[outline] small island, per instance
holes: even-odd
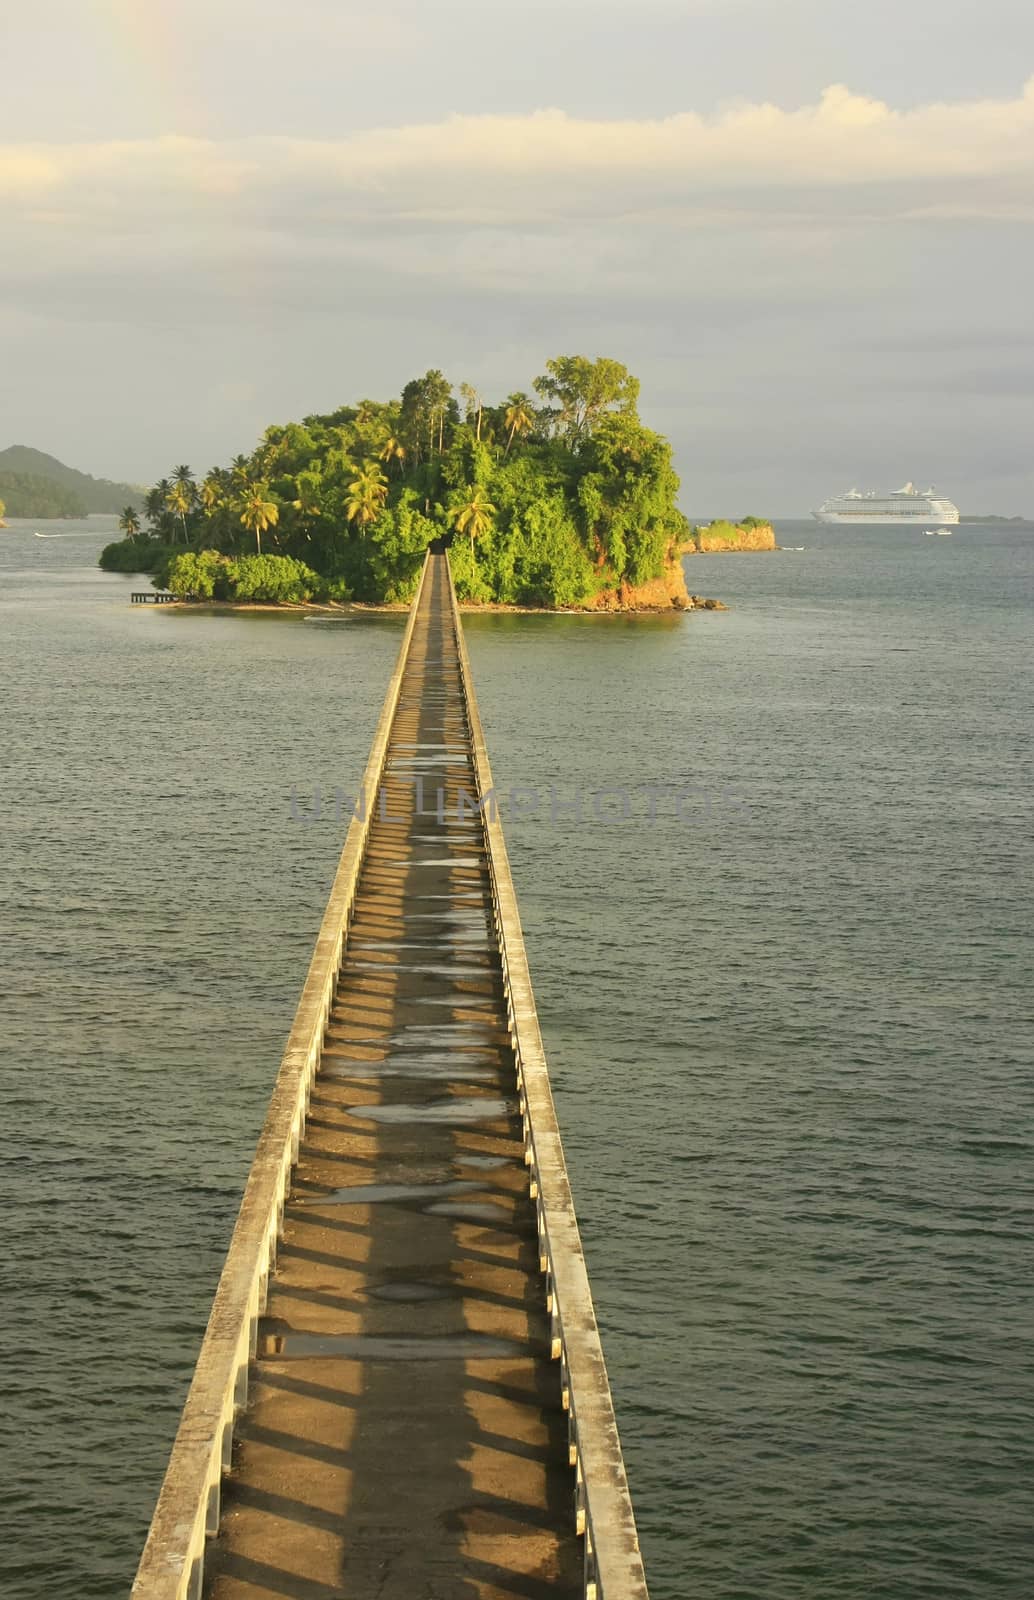
[[[691,531],[675,500],[680,486],[668,441],[642,423],[637,410],[640,383],[615,359],[559,356],[533,384],[534,396],[518,391],[494,402],[466,383],[455,388],[437,369],[407,384],[398,400],[366,401],[268,429],[254,451],[210,472],[200,483],[185,464],[146,492],[143,517],[127,505],[119,521],[125,537],[102,552],[106,570],[154,573],[154,582],[186,600],[278,604],[405,604],[415,591],[425,551],[434,541],[449,545],[458,597],[466,604],[530,608],[605,610],[689,610],[699,602],[687,593],[680,556]]]
[[[738,524],[722,519],[693,527],[681,548],[682,554],[715,553],[777,550],[774,529],[770,521],[753,516],[746,516]]]

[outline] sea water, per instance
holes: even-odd
[[[824,528],[781,525],[782,553],[687,557],[690,590],[723,599],[731,610],[658,618],[474,616],[467,631],[654,1600],[1026,1600],[1031,1584],[1034,1092],[1030,917],[1034,535],[965,525],[940,541],[917,530]],[[375,614],[313,627],[296,615],[217,615],[129,606],[144,580],[101,574],[93,564],[114,523],[88,523],[18,524],[0,535],[0,624],[6,788],[3,839],[6,1362],[3,1594],[13,1600],[116,1600],[130,1585],[348,818],[330,798],[358,785],[404,620]]]

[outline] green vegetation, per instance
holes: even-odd
[[[176,593],[190,598],[229,600],[244,602],[300,603],[315,598],[333,598],[326,583],[307,566],[289,557],[256,554],[232,558],[213,550],[181,551],[171,556],[166,569],[166,583]]]
[[[686,551],[698,551],[706,545],[719,550],[724,544],[731,548],[758,548],[757,541],[751,537],[759,532],[765,535],[774,542],[771,523],[769,519],[746,515],[737,525],[726,519],[717,519],[707,524],[699,524],[690,529],[688,538],[681,547]]]
[[[51,455],[28,447],[15,445],[0,452],[0,481],[4,495],[9,496],[11,477],[18,480],[19,495],[16,503],[11,495],[10,515],[37,518],[69,516],[81,517],[91,513],[116,514],[128,503],[137,508],[142,504],[143,491],[135,486],[98,479],[69,467]]]
[[[105,570],[124,573],[154,573],[164,568],[178,553],[176,549],[143,533],[136,536],[126,537],[105,547],[101,554],[99,563]]]
[[[451,561],[460,598],[526,605],[577,606],[608,590],[661,576],[689,529],[674,500],[679,487],[667,441],[644,426],[636,413],[639,384],[619,362],[568,355],[552,361],[534,385],[537,401],[520,391],[493,405],[468,384],[454,388],[438,370],[409,382],[398,401],[361,403],[268,429],[255,450],[197,480],[181,466],[147,492],[144,502],[149,534],[141,539],[124,510],[120,524],[127,538],[103,552],[101,565],[120,571],[131,557],[177,593],[203,598],[409,600],[415,588],[425,551],[432,540],[456,541]]]
[[[704,533],[712,538],[722,540],[731,544],[738,542],[741,536],[741,528],[726,519],[717,519],[709,524],[693,530],[695,534]],[[751,519],[751,525],[755,525],[755,519]]]
[[[41,519],[86,516],[85,504],[73,491],[51,480],[22,472],[0,471],[0,491],[5,501],[8,514],[17,518],[36,518]]]

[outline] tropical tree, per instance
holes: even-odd
[[[141,524],[139,516],[134,506],[130,505],[123,508],[118,520],[118,525],[125,538],[130,539],[137,537],[141,530]],[[0,515],[2,515],[2,505],[0,505]]]
[[[622,363],[608,358],[589,359],[583,356],[561,356],[546,362],[547,374],[534,380],[534,388],[543,399],[553,403],[547,414],[562,435],[575,445],[592,433],[599,418],[613,408],[634,417],[639,393],[639,383]]]
[[[193,497],[183,481],[175,480],[170,487],[165,497],[165,503],[169,511],[179,516],[183,533],[184,543],[188,542],[185,518],[186,514],[192,507]]]
[[[529,433],[534,424],[534,414],[533,403],[527,394],[520,392],[514,392],[508,398],[504,417],[504,421],[508,434],[504,455],[508,455],[511,446],[516,435]]]
[[[291,503],[292,509],[296,511],[302,519],[322,517],[321,488],[321,475],[318,470],[310,470],[300,474],[296,481],[296,497]]]
[[[201,485],[200,494],[201,502],[206,513],[210,514],[226,499],[226,487],[225,474],[219,469],[213,469],[206,477]]]
[[[466,405],[466,419],[468,423],[472,423],[476,420],[476,437],[479,442],[481,435],[483,408],[483,402],[480,394],[474,386],[464,382],[459,387]]]
[[[367,461],[348,486],[349,496],[345,505],[346,517],[358,526],[363,535],[368,526],[377,519],[383,507],[388,491],[387,481],[377,462]]]
[[[380,452],[380,459],[390,464],[393,460],[397,463],[400,475],[402,473],[407,455],[406,447],[397,436],[391,433],[385,442]]]
[[[168,479],[162,478],[144,496],[144,509],[156,533],[167,533],[170,519],[167,497],[172,487]]]
[[[1,498],[0,500],[0,521],[2,521],[6,508],[5,504]]]
[[[256,553],[261,556],[261,535],[279,522],[279,508],[275,501],[270,499],[268,486],[263,483],[253,485],[248,495],[241,505],[239,519],[242,525],[256,537]]]
[[[192,497],[196,491],[196,486],[192,470],[189,465],[182,464],[174,468],[172,476],[173,482],[182,486]]]
[[[497,508],[486,497],[483,490],[479,487],[468,492],[468,498],[463,502],[453,507],[449,513],[449,521],[458,533],[467,533],[470,540],[472,563],[475,559],[475,539],[481,537],[492,525]]]
[[[399,427],[402,438],[416,460],[420,459],[426,437],[428,459],[433,455],[436,444],[440,456],[444,449],[445,419],[449,412],[453,387],[439,369],[427,371],[424,377],[407,383],[403,391],[399,415]]]

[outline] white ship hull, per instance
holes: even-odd
[[[956,524],[961,520],[958,507],[948,499],[936,494],[932,488],[922,492],[911,481],[902,488],[888,495],[872,491],[860,492],[856,489],[830,498],[812,514],[817,521],[827,524],[908,526],[927,523]]]
[[[819,510],[812,513],[815,520],[825,524],[843,524],[859,526],[882,525],[906,526],[933,523],[940,525],[958,524],[961,516],[957,507],[951,506],[945,509],[926,509],[919,511],[884,513],[844,512]]]

